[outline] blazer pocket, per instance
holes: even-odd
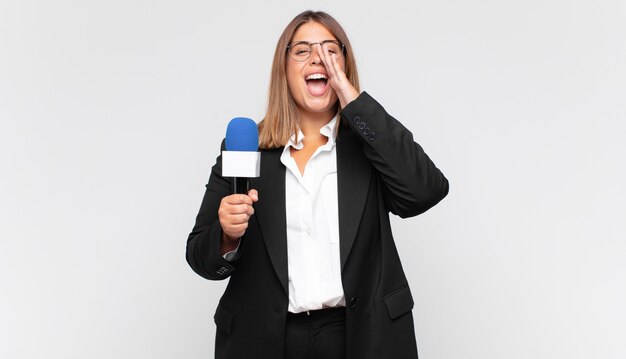
[[[218,329],[222,331],[228,335],[231,333],[233,317],[234,316],[232,312],[225,308],[219,303],[215,313],[214,318],[215,323]]]
[[[413,309],[414,303],[410,290],[408,286],[406,286],[389,294],[384,297],[384,302],[388,311],[389,316],[392,320],[397,318],[410,311]]]

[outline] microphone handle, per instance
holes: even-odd
[[[233,194],[247,194],[249,189],[249,178],[243,177],[234,177],[233,180],[233,184],[232,191],[233,189]]]

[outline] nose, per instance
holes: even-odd
[[[309,60],[311,65],[323,65],[323,62],[321,58],[321,53],[322,49],[321,44],[313,44],[312,47],[311,55]]]

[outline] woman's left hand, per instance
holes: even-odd
[[[342,66],[338,62],[335,54],[331,54],[328,50],[327,46],[318,44],[317,46],[321,46],[322,60],[328,73],[330,84],[338,96],[341,108],[343,108],[349,103],[358,97],[359,93],[349,81],[347,78]]]

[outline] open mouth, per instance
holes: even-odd
[[[326,91],[328,83],[328,79],[326,74],[320,73],[309,74],[305,79],[306,83],[308,92],[314,96],[318,96],[323,95]]]

